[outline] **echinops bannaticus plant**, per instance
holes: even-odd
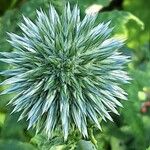
[[[117,107],[122,106],[119,99],[126,99],[126,94],[120,85],[128,82],[130,79],[124,70],[124,64],[128,62],[128,57],[123,55],[119,50],[124,44],[123,40],[111,36],[112,28],[109,27],[110,22],[95,25],[96,15],[87,15],[82,19],[80,19],[80,11],[76,5],[72,10],[68,3],[60,17],[54,8],[51,4],[47,14],[43,10],[37,11],[37,18],[34,23],[28,18],[24,17],[24,22],[19,25],[22,31],[22,35],[17,35],[13,33],[8,33],[10,37],[9,43],[14,47],[14,51],[10,52],[0,52],[0,60],[9,64],[11,64],[12,68],[1,72],[0,74],[10,77],[0,84],[3,85],[9,85],[11,86],[0,94],[16,93],[16,96],[10,102],[14,107],[13,112],[22,112],[19,119],[27,118],[29,122],[28,128],[32,127],[36,127],[37,132],[43,131],[50,137],[52,136],[54,131],[59,128],[62,129],[65,141],[67,139],[70,129],[76,127],[86,139],[88,136],[88,132],[87,128],[89,124],[95,124],[100,130],[101,128],[99,120],[100,118],[105,121],[108,119],[112,121],[110,114],[112,112],[118,115]]]

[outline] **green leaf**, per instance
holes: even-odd
[[[145,150],[150,150],[150,145],[149,147]]]
[[[22,141],[12,140],[0,140],[0,149],[3,150],[35,150],[37,149],[30,144],[21,142]]]
[[[64,145],[60,145],[58,146],[54,146],[51,148],[49,149],[52,150],[66,150],[66,146]]]
[[[53,138],[49,140],[47,139],[47,135],[43,134],[38,134],[34,136],[31,140],[31,142],[32,144],[37,146],[39,150],[69,150],[71,149],[67,149],[68,145],[65,145],[64,142],[64,138],[60,136],[57,134],[55,135],[58,135]]]
[[[130,46],[131,48],[131,46],[138,51],[141,46],[142,45],[149,42],[149,29],[150,25],[149,12],[150,1],[146,1],[146,4],[144,1],[140,0],[136,1],[138,0],[125,0],[123,3],[124,10],[128,11],[129,12],[130,12],[135,15],[143,21],[145,25],[145,27],[144,31],[137,30],[135,27],[135,24],[129,24],[129,28],[130,27],[133,29],[129,31],[130,39],[130,43],[127,44]]]
[[[90,141],[81,140],[77,145],[76,149],[74,150],[96,150],[95,145],[94,147],[94,143],[93,145]]]
[[[122,141],[121,140],[114,137],[111,137],[111,149],[114,150],[126,150],[126,149],[125,145],[121,144]]]
[[[9,138],[18,139],[25,140],[26,136],[25,138],[24,129],[25,127],[26,129],[26,123],[24,122],[17,122],[18,116],[18,114],[13,115],[7,116],[6,115],[5,121],[2,127],[1,132],[1,137],[5,138]],[[0,150],[2,149],[3,150],[1,147]]]
[[[114,10],[110,12],[106,12],[100,13],[100,15],[98,17],[98,21],[111,20],[111,24],[114,28],[115,27],[113,31],[113,33],[120,35],[126,38],[128,37],[128,31],[127,24],[129,21],[133,21],[137,24],[137,28],[136,26],[137,30],[139,26],[142,31],[144,28],[144,23],[137,17],[131,13],[130,12],[122,11]]]

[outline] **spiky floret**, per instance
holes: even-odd
[[[6,90],[1,93],[2,94],[17,92],[17,96],[10,101],[14,107],[13,112],[23,111],[19,119],[19,120],[25,117],[29,120],[29,128],[33,126],[37,128],[37,131],[45,131],[50,137],[56,128],[62,128],[65,140],[67,139],[70,128],[74,125],[77,127],[84,137],[88,137],[87,125],[88,127],[88,122],[93,122],[97,127],[101,129],[98,118],[101,118],[106,121],[106,119],[113,121],[109,113],[111,112],[118,114],[117,109],[116,111],[117,106],[122,106],[118,99],[126,99],[126,93],[119,86],[123,83],[128,83],[129,78],[126,72],[122,70],[125,63],[128,63],[128,57],[123,55],[118,51],[123,45],[123,40],[117,39],[111,36],[112,28],[109,27],[110,22],[106,23],[95,24],[96,15],[86,15],[83,20],[80,20],[80,11],[76,5],[71,11],[69,3],[64,10],[63,14],[60,17],[53,6],[50,6],[48,14],[43,11],[44,10],[37,11],[37,18],[34,23],[28,18],[24,17],[24,23],[19,24],[23,34],[19,36],[13,33],[9,33],[10,38],[9,42],[16,49],[12,52],[0,52],[0,60],[14,66],[11,70],[2,71],[0,74],[8,76],[10,77],[0,84],[3,85],[10,84],[11,86]]]

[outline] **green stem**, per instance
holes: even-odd
[[[95,146],[97,148],[98,148],[97,143],[97,141],[94,136],[93,132],[93,128],[89,128],[89,137],[91,141]]]

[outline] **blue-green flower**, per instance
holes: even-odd
[[[118,114],[116,107],[121,106],[120,99],[126,99],[126,94],[122,88],[120,88],[120,84],[127,83],[130,78],[124,70],[123,72],[124,64],[128,62],[128,56],[123,56],[119,49],[124,45],[123,40],[111,37],[112,28],[109,27],[110,22],[95,25],[96,15],[86,15],[81,21],[80,16],[80,11],[76,5],[71,11],[69,3],[65,8],[61,16],[58,15],[54,7],[51,5],[47,14],[43,10],[37,11],[37,18],[34,23],[28,18],[24,17],[24,23],[19,24],[23,34],[20,36],[13,33],[9,33],[10,38],[9,42],[14,47],[14,51],[10,52],[0,52],[0,60],[12,65],[12,69],[0,72],[1,74],[10,77],[0,84],[5,85],[10,84],[10,87],[1,94],[6,94],[14,92],[18,94],[9,102],[14,106],[13,112],[22,112],[19,120],[26,117],[29,122],[29,127],[36,127],[37,132],[44,131],[50,137],[56,128],[63,130],[64,138],[67,139],[70,129],[75,125],[84,137],[88,137],[88,130],[87,132],[88,123],[94,123],[100,130],[101,128],[99,121],[100,118],[106,121],[106,119],[112,120],[110,113],[111,112]]]

